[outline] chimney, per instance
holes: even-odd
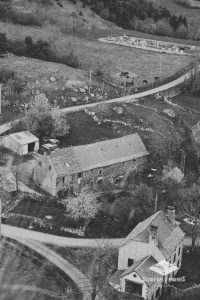
[[[157,233],[158,227],[153,225],[151,225],[149,229],[149,244],[153,245],[151,246],[156,246],[158,241],[157,240]]]
[[[166,214],[168,218],[172,224],[175,224],[176,220],[175,219],[175,208],[172,206],[168,206],[167,209],[167,213]]]

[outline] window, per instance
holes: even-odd
[[[78,178],[82,178],[82,173],[80,173],[82,172],[78,173]]]
[[[140,296],[142,296],[142,284],[140,284],[127,280],[125,280],[125,292],[133,294]]]
[[[178,256],[179,256],[181,252],[181,246],[179,247]]]
[[[176,253],[175,253],[173,262],[175,263],[176,259]]]
[[[156,292],[156,297],[157,299],[160,295],[161,290],[160,287],[159,287]]]
[[[65,178],[63,176],[62,181],[64,185],[65,182]]]
[[[129,268],[132,264],[133,266],[134,260],[133,259],[128,258],[128,264],[127,264]]]
[[[102,170],[100,169],[99,171],[99,175],[102,175]]]
[[[180,259],[177,264],[178,269],[180,266]]]
[[[94,169],[91,169],[92,174],[94,171]]]

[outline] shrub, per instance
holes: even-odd
[[[6,34],[2,33],[0,33],[0,55],[3,54],[5,54],[8,49],[8,42],[6,36]]]
[[[71,51],[68,55],[63,56],[59,57],[55,60],[57,60],[57,62],[65,64],[73,68],[80,68],[81,64],[78,57]]]
[[[2,83],[6,83],[9,79],[13,79],[15,74],[14,75],[14,71],[8,70],[3,69],[3,70],[0,71],[0,82]]]

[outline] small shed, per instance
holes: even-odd
[[[15,152],[20,155],[24,155],[29,153],[32,152],[37,152],[39,149],[39,139],[31,133],[28,131],[21,131],[23,132],[19,132],[4,136],[2,136],[0,143],[3,146]]]

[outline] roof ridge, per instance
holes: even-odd
[[[137,271],[138,268],[142,266],[142,264],[144,264],[147,260],[148,259],[153,255],[149,255],[143,258],[145,259],[136,267],[135,271]]]

